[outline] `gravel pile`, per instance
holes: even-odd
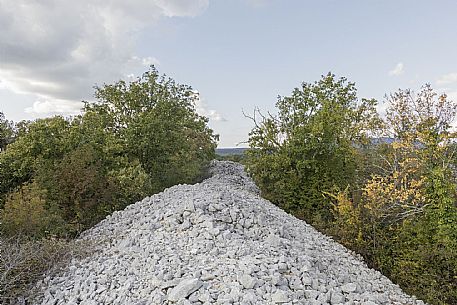
[[[241,164],[214,161],[212,165],[212,177],[196,185],[179,185],[129,206],[124,211],[115,212],[86,233],[81,238],[99,241],[99,249],[92,256],[79,261],[74,261],[58,276],[46,278],[38,285],[43,293],[38,304],[134,304],[138,305],[155,304],[317,304],[425,304],[403,293],[400,288],[378,272],[368,268],[363,261],[342,246],[316,231],[313,227],[287,214],[269,202],[260,197],[258,189],[246,175]]]

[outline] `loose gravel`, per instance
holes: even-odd
[[[82,235],[81,239],[98,241],[98,250],[92,255],[81,260],[75,260],[58,276],[43,278],[38,287],[42,292],[35,304],[81,304],[85,305],[108,304],[176,304],[180,305],[203,304],[379,304],[424,304],[423,302],[402,292],[400,288],[378,272],[368,268],[361,258],[304,222],[293,217],[259,196],[259,190],[246,174],[242,165],[236,163],[212,161],[212,177],[196,185],[178,185],[129,206],[125,210],[116,212]]]

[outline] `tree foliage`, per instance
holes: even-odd
[[[0,152],[5,150],[8,144],[9,144],[13,141],[14,137],[14,124],[6,119],[4,113],[0,111]]]
[[[21,122],[15,142],[9,145],[7,150],[0,154],[0,176],[1,180],[0,189],[0,207],[2,207],[6,194],[13,191],[22,185],[31,181],[39,167],[44,167],[48,164],[60,159],[73,148],[68,145],[68,130],[70,126],[70,122],[61,117],[57,117],[37,120],[34,122]]]
[[[267,197],[277,204],[304,218],[352,249],[363,255],[370,265],[380,270],[402,286],[407,291],[435,304],[457,304],[457,197],[456,134],[451,127],[456,115],[457,105],[445,95],[437,95],[428,84],[417,94],[409,90],[400,90],[387,97],[387,115],[381,122],[375,111],[375,101],[367,100],[357,103],[354,85],[343,79],[337,80],[330,74],[313,84],[304,84],[289,97],[280,97],[277,104],[278,116],[261,116],[260,123],[253,117],[256,124],[250,135],[251,150],[246,161],[251,174]]]
[[[56,117],[18,123],[16,140],[0,153],[0,207],[4,207],[1,219],[9,224],[1,227],[4,234],[15,234],[23,228],[24,233],[34,237],[46,235],[73,236],[96,223],[108,214],[142,198],[177,183],[185,183],[197,181],[208,163],[213,158],[217,137],[207,125],[208,120],[196,113],[194,105],[194,94],[189,86],[181,85],[169,78],[162,76],[153,68],[135,81],[129,83],[122,81],[97,87],[95,95],[98,101],[93,103],[86,103],[82,114],[71,118]],[[56,216],[63,221],[50,229],[48,219]],[[35,232],[26,225],[37,222],[45,227],[36,226]],[[28,209],[31,214],[24,213]]]
[[[95,113],[104,118],[108,124],[107,128],[120,139],[126,149],[126,153],[133,159],[137,159],[159,189],[168,186],[178,183],[191,182],[198,178],[205,164],[214,157],[215,142],[217,138],[207,126],[208,119],[196,114],[194,103],[195,96],[190,86],[176,84],[174,80],[159,75],[153,67],[140,78],[128,84],[121,80],[114,84],[96,88],[96,96],[100,102],[93,104],[86,104],[86,111]]]
[[[58,231],[63,229],[64,223],[55,206],[50,206],[46,199],[46,191],[40,188],[37,183],[32,183],[23,185],[16,191],[8,195],[4,209],[0,213],[2,224],[2,229],[6,232],[15,232],[16,235],[30,237],[42,237],[51,234],[59,233]]]
[[[344,78],[338,79],[332,74],[328,74],[313,84],[303,83],[301,88],[295,88],[289,97],[279,97],[277,104],[278,114],[265,116],[259,113],[262,121],[258,122],[256,115],[252,118],[256,126],[250,133],[249,142],[252,149],[248,152],[248,169],[262,190],[265,196],[285,208],[296,212],[309,221],[316,222],[319,218],[326,223],[333,218],[330,210],[331,202],[326,193],[334,191],[335,188],[343,190],[350,186],[352,192],[357,184],[358,156],[356,145],[361,145],[366,142],[370,126],[376,124],[375,100],[357,100],[355,85]]]

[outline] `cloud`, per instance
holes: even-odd
[[[401,62],[399,62],[390,72],[389,70],[389,75],[394,76],[398,76],[404,73],[404,64]]]
[[[140,0],[129,2],[122,0],[101,1],[95,0],[66,1],[52,0],[31,1],[27,0],[0,0],[0,42],[1,58],[0,85],[17,93],[34,94],[38,102],[26,110],[32,113],[37,113],[54,105],[58,109],[66,111],[71,102],[92,99],[93,85],[113,82],[129,74],[137,74],[143,72],[145,67],[160,62],[152,55],[140,57],[135,54],[136,38],[141,30],[153,25],[165,17],[194,17],[208,8],[209,0]]]
[[[194,91],[195,95],[195,99],[194,100],[197,113],[210,119],[211,120],[219,122],[223,122],[227,121],[222,115],[215,110],[209,109],[198,91]]]
[[[83,102],[63,101],[54,100],[52,101],[34,101],[33,106],[25,109],[25,113],[33,114],[39,116],[54,114],[76,114],[80,111],[83,106]]]
[[[446,94],[448,98],[449,99],[453,101],[457,102],[457,90],[453,90],[455,91],[447,91]]]
[[[451,73],[443,75],[435,82],[439,85],[445,85],[455,83],[457,83],[457,73]]]
[[[160,63],[157,58],[151,57],[145,57],[147,58],[142,58],[141,61],[144,66],[148,66],[155,65],[161,64]]]
[[[207,110],[203,108],[197,108],[197,112],[201,115],[206,117],[213,121],[220,122],[226,122],[227,120],[220,114],[215,110]]]
[[[209,0],[167,0],[156,0],[157,4],[161,7],[165,16],[169,17],[184,16],[190,16],[194,17],[199,14],[209,6]]]

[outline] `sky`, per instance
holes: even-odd
[[[382,113],[384,96],[399,89],[410,88],[417,91],[428,82],[439,93],[447,93],[450,98],[457,100],[457,1],[453,0],[168,0],[78,0],[0,0],[0,109],[8,119],[16,121],[59,115],[74,115],[80,111],[82,100],[94,101],[94,86],[114,82],[120,79],[129,80],[141,75],[151,65],[180,83],[190,85],[201,94],[196,108],[199,113],[210,118],[209,124],[220,137],[219,147],[245,146],[253,123],[242,114],[250,114],[256,109],[274,112],[278,95],[287,96],[303,82],[313,82],[329,72],[356,83],[359,97],[377,98]]]

